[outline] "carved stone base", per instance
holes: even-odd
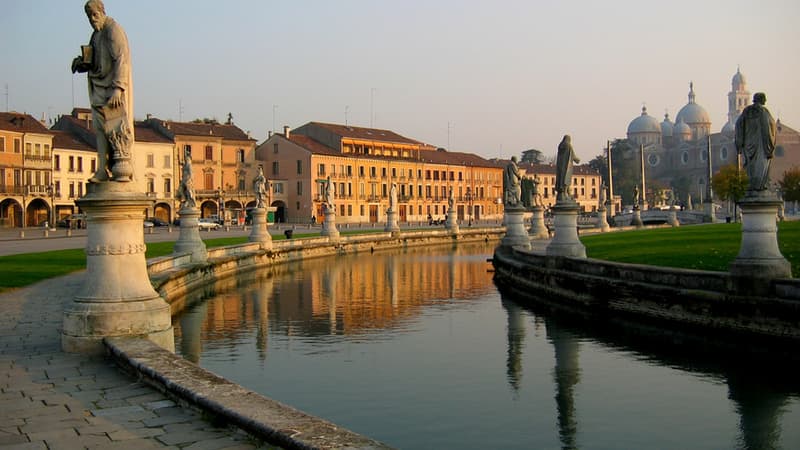
[[[585,246],[579,240],[577,229],[577,219],[580,208],[578,204],[574,202],[565,202],[559,203],[552,207],[554,218],[554,237],[546,249],[546,254],[552,256],[563,256],[581,258],[586,258]]]
[[[179,211],[180,225],[180,232],[179,237],[174,246],[173,253],[191,253],[191,261],[200,263],[207,261],[207,250],[205,244],[200,236],[198,224],[200,213],[197,208],[184,208]]]
[[[459,232],[459,225],[457,219],[457,213],[453,208],[449,208],[446,215],[445,228],[450,232],[455,234]]]
[[[504,221],[506,228],[506,234],[501,241],[501,245],[510,246],[522,247],[526,249],[530,249],[530,239],[524,223],[524,216],[525,210],[521,208],[506,207],[504,214]]]
[[[677,227],[681,225],[677,217],[677,210],[674,206],[669,208],[667,223],[673,227]]]
[[[62,348],[65,352],[74,352],[98,354],[104,352],[102,341],[104,337],[143,336],[174,352],[174,343],[170,307],[152,287],[147,271],[143,230],[144,211],[152,207],[153,202],[142,193],[133,191],[133,183],[102,182],[89,185],[90,193],[75,202],[87,214],[87,267],[84,285],[72,303],[65,308],[63,317]]]
[[[545,239],[549,238],[549,232],[545,224],[544,219],[544,208],[540,206],[533,206],[532,211],[531,227],[529,233],[529,238],[532,240],[541,239]]]
[[[256,208],[252,210],[252,228],[248,240],[251,242],[260,242],[263,249],[271,249],[273,242],[267,227],[267,212],[265,208]]]
[[[607,219],[607,211],[605,207],[601,205],[598,209],[597,214],[598,212],[598,223],[597,225],[601,232],[607,232],[611,229]]]
[[[387,210],[387,222],[384,231],[389,232],[393,234],[399,234],[400,230],[397,217],[397,212],[391,210]]]
[[[336,226],[336,214],[335,210],[326,208],[324,214],[325,218],[323,224],[321,234],[323,236],[327,236],[331,242],[336,242],[340,239],[340,234]]]
[[[634,208],[632,217],[631,222],[631,226],[633,226],[637,228],[641,228],[644,227],[643,220],[642,222],[641,215],[641,210],[637,207],[638,208]]]
[[[779,248],[777,238],[777,215],[781,202],[774,198],[763,198],[747,197],[739,203],[742,213],[742,239],[739,254],[730,266],[730,271],[735,279],[737,290],[753,294],[765,294],[764,290],[769,288],[769,281],[778,278],[791,278],[791,265],[782,255]]]

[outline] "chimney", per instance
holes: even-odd
[[[284,137],[288,139],[290,138],[290,134],[291,128],[288,126],[284,125],[283,127],[284,131]]]
[[[268,130],[268,138],[272,138],[270,137],[272,136],[273,132],[272,130]]]
[[[151,113],[147,113],[146,116],[146,120],[149,120],[147,121],[151,120],[152,116],[152,114]]]

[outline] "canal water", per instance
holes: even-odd
[[[175,319],[176,345],[183,356],[254,391],[401,449],[535,449],[558,448],[615,449],[659,449],[800,448],[800,370],[792,354],[749,342],[723,343],[704,335],[624,323],[612,318],[584,316],[534,305],[522,305],[498,291],[491,278],[492,245],[471,245],[345,256],[299,262],[244,276],[204,292],[209,297]]]

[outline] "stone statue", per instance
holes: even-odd
[[[532,199],[531,206],[536,207],[543,207],[543,201],[542,196],[539,190],[539,185],[541,184],[541,180],[538,174],[534,174],[532,182]]]
[[[454,197],[452,185],[449,189],[448,202],[448,211],[452,211],[454,208]]]
[[[555,187],[557,194],[557,202],[573,200],[569,192],[571,184],[573,169],[573,163],[580,163],[579,159],[575,154],[571,142],[571,136],[565,135],[558,147],[556,166],[556,183]]]
[[[87,73],[89,99],[92,112],[92,124],[95,132],[98,157],[97,171],[89,180],[90,184],[110,180],[117,181],[133,181],[133,171],[131,150],[134,142],[133,111],[133,92],[131,62],[127,37],[122,27],[110,17],[106,16],[103,2],[99,0],[89,0],[83,8],[94,31],[91,36],[89,45],[81,46],[82,54],[72,61],[72,72]]]
[[[193,182],[193,177],[191,157],[191,152],[188,148],[185,152],[184,163],[182,170],[182,175],[179,188],[179,196],[181,200],[180,205],[180,209],[189,208],[195,208],[196,206],[195,194]]]
[[[669,191],[668,189],[666,193],[667,197],[667,204],[672,210],[675,206],[675,200],[674,191],[670,189]]]
[[[398,199],[397,194],[397,187],[396,183],[392,183],[389,194],[389,211],[394,212],[397,210]]]
[[[253,180],[253,190],[255,195],[256,201],[255,208],[265,208],[266,188],[266,180],[264,176],[262,166],[259,166],[257,176]]]
[[[694,208],[692,201],[692,197],[690,193],[687,195],[686,209],[692,211]]]
[[[769,188],[769,170],[771,161],[774,155],[776,136],[776,124],[769,111],[765,108],[766,98],[764,93],[759,92],[754,95],[753,103],[744,109],[735,124],[735,144],[738,152],[743,155],[743,164],[749,179],[749,191],[762,191]]]
[[[633,205],[634,209],[638,209],[640,204],[640,192],[637,184],[634,186],[633,195]]]
[[[504,185],[505,197],[504,201],[506,207],[516,207],[520,205],[521,191],[521,176],[517,164],[517,160],[515,156],[512,156],[510,162],[506,167],[504,173]]]
[[[599,190],[598,202],[599,206],[604,207],[607,201],[607,187],[605,183],[603,182],[602,181]]]
[[[334,203],[335,197],[335,189],[330,176],[328,176],[326,180],[325,191],[325,196],[324,200],[326,205],[327,210],[333,212],[335,207]]]

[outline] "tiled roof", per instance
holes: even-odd
[[[392,142],[410,144],[418,144],[427,145],[418,141],[407,138],[389,130],[370,128],[366,128],[343,125],[315,122],[310,122],[307,125],[317,126],[325,129],[335,134],[345,138],[350,138],[366,140]]]
[[[345,156],[340,152],[324,145],[307,136],[296,134],[290,134],[290,141],[316,154]],[[282,138],[282,135],[277,135]],[[348,154],[347,156],[352,156]]]
[[[212,123],[179,122],[171,121],[162,121],[168,130],[175,135],[196,136],[201,136],[205,137],[209,136],[220,137],[224,139],[248,141],[256,140],[248,136],[245,132],[235,125]],[[159,121],[154,118],[149,120]]]
[[[136,142],[161,143],[170,144],[174,142],[172,140],[151,128],[144,122],[138,121],[134,123],[134,136]]]
[[[63,149],[89,151],[95,151],[95,149],[82,140],[70,133],[65,131],[51,130],[48,132],[54,136],[53,145],[53,149]]]
[[[0,129],[17,132],[28,133],[41,133],[46,134],[50,131],[44,125],[32,116],[28,114],[12,112],[0,112]]]

